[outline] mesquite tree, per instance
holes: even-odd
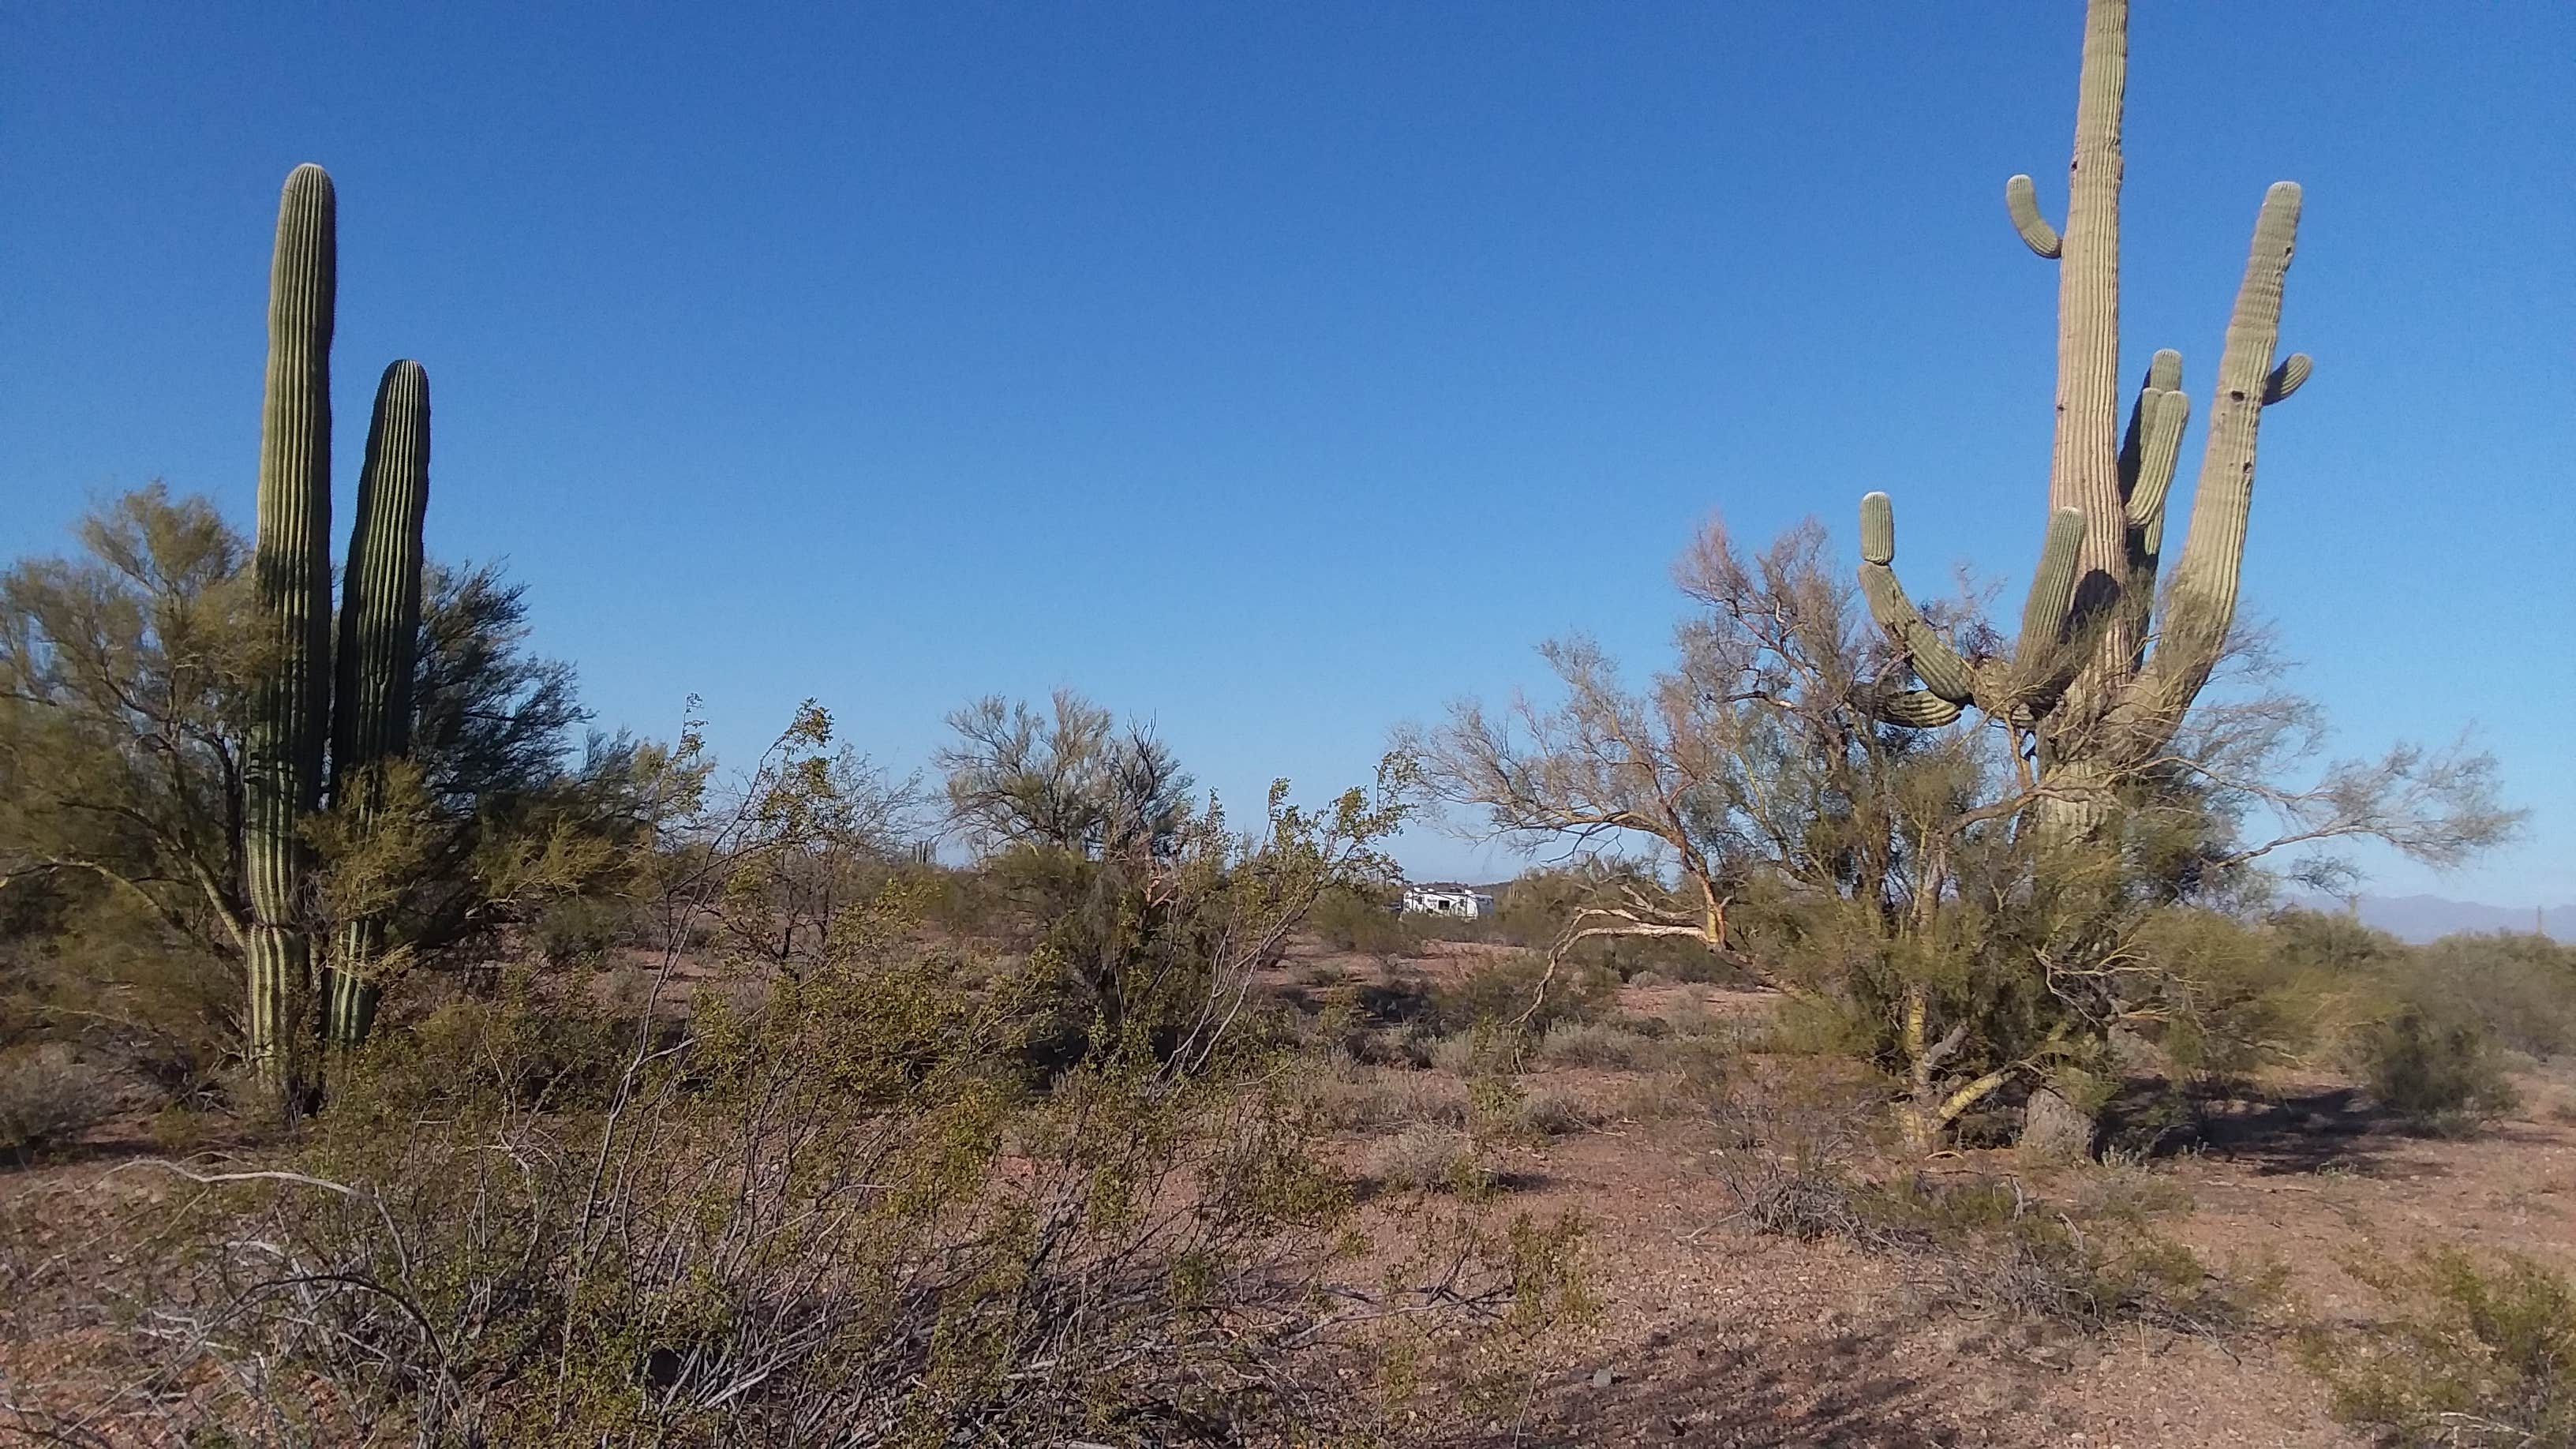
[[[2178,352],[2156,352],[2123,427],[2117,413],[2119,209],[2128,0],[2089,0],[2065,227],[2052,227],[2041,215],[2030,176],[2007,181],[2007,209],[2025,245],[2060,266],[2057,388],[2047,534],[2016,644],[2007,656],[1969,657],[1913,607],[1894,573],[1894,523],[1888,495],[1872,492],[1861,502],[1862,586],[1876,618],[1898,643],[1920,688],[1881,687],[1867,702],[1880,717],[1905,726],[1940,727],[1971,706],[2016,731],[2039,790],[2035,811],[2042,830],[2066,839],[2093,832],[2108,817],[2122,784],[2163,754],[2222,654],[2235,611],[2262,409],[2294,392],[2312,370],[2304,353],[2275,363],[2285,274],[2293,253],[2302,195],[2294,182],[2275,183],[2265,195],[2226,337],[2188,534],[2171,577],[2160,630],[2154,615],[2169,492],[2189,408]]]

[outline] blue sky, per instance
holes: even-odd
[[[1863,490],[1895,492],[1914,574],[1965,561],[2017,588],[2041,522],[2053,361],[2054,272],[2012,238],[2000,183],[2026,169],[2061,215],[2081,7],[1837,4],[540,7],[459,2],[434,6],[14,4],[0,28],[0,553],[56,548],[87,495],[160,477],[251,514],[267,258],[278,183],[297,161],[328,165],[342,195],[337,397],[343,517],[374,376],[395,355],[427,364],[437,416],[430,547],[443,558],[504,558],[533,591],[543,649],[577,661],[602,722],[667,733],[692,692],[738,751],[817,695],[859,745],[902,767],[922,762],[956,703],[1069,683],[1154,721],[1206,781],[1246,808],[1282,773],[1317,793],[1365,778],[1392,722],[1541,679],[1534,642],[1579,628],[1648,668],[1678,611],[1665,566],[1709,513],[1758,538],[1814,512],[1846,540]],[[2514,903],[2576,899],[2576,770],[2569,769],[2576,193],[2565,184],[2576,10],[2557,5],[2146,3],[2132,19],[2123,373],[2177,345],[2198,401],[2186,475],[2256,204],[2272,179],[2302,180],[2308,200],[2283,333],[2319,373],[2265,424],[2246,586],[2356,753],[2475,726],[2536,818],[2528,844],[2447,879],[2390,865],[2374,885]],[[1405,850],[1420,875],[1509,870],[1428,833]]]

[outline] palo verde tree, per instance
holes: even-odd
[[[2321,732],[2315,708],[2275,688],[2243,639],[2231,670],[2248,687],[2201,703],[2172,735],[2153,791],[2141,791],[2118,847],[2027,828],[2047,794],[1998,730],[1895,724],[1872,709],[1872,684],[1900,665],[1896,647],[1864,617],[1812,521],[1750,555],[1712,523],[1673,570],[1691,609],[1675,629],[1672,663],[1635,683],[1591,640],[1555,640],[1540,650],[1556,676],[1552,698],[1518,698],[1502,709],[1461,700],[1440,725],[1398,733],[1435,798],[1469,810],[1468,833],[1537,851],[1628,866],[1585,872],[1550,960],[1589,939],[1652,938],[1695,944],[1758,984],[1845,1019],[1852,1040],[1891,1075],[1901,1124],[1923,1146],[2001,1089],[2097,1061],[2111,1031],[2160,1032],[2176,999],[2164,967],[2142,943],[2159,912],[2180,901],[2222,905],[2260,893],[2259,865],[2283,849],[2371,837],[2429,864],[2453,864],[2508,832],[2519,816],[2496,805],[2490,757],[2401,746],[2378,758],[2307,767]]]
[[[1091,858],[1170,855],[1190,818],[1192,781],[1170,748],[1141,723],[1119,728],[1111,712],[1070,689],[1058,689],[1046,714],[998,695],[984,697],[950,713],[946,721],[957,738],[937,753],[933,764],[944,773],[951,824],[984,850],[1033,845]]]
[[[2041,828],[2066,839],[2099,831],[2128,784],[2158,763],[2223,655],[2235,613],[2262,410],[2294,393],[2312,371],[2305,353],[2273,361],[2302,200],[2296,183],[2276,182],[2264,197],[2226,337],[2191,521],[2158,624],[2154,616],[2168,495],[2189,410],[2179,352],[2157,351],[2122,428],[2116,409],[2119,366],[2119,218],[2128,0],[2088,0],[2066,225],[2054,228],[2040,214],[2031,177],[2017,174],[2006,185],[2007,209],[2024,244],[2059,265],[2058,374],[2046,537],[2015,644],[2008,652],[1967,649],[1917,611],[1896,578],[1893,510],[1886,493],[1869,493],[1861,505],[1862,586],[1878,621],[1898,643],[1917,688],[1897,678],[1871,689],[1866,702],[1881,718],[1906,727],[1940,727],[1971,707],[2009,728],[2040,787],[2034,810]]]

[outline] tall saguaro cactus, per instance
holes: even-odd
[[[371,823],[382,805],[381,765],[408,752],[424,564],[423,535],[428,484],[429,404],[426,374],[418,362],[400,359],[386,368],[375,400],[345,571],[336,672],[330,794],[334,807],[354,812],[361,826]],[[368,970],[382,950],[382,921],[368,918],[342,924],[325,979],[322,1028],[329,1043],[346,1048],[363,1040],[374,1014],[380,987]]]
[[[286,1097],[303,1080],[299,1023],[311,992],[310,943],[304,927],[307,859],[302,820],[320,805],[331,690],[330,431],[330,358],[336,291],[336,195],[328,174],[306,164],[291,172],[282,193],[273,261],[254,568],[269,650],[248,733],[242,848],[253,918],[248,941],[246,1038],[253,1071],[265,1089]]]
[[[328,174],[305,164],[291,172],[282,194],[273,265],[254,568],[267,645],[248,737],[241,851],[253,913],[247,952],[246,1046],[258,1082],[291,1111],[312,1089],[307,1048],[315,1028],[316,968],[328,968],[321,1033],[334,1044],[352,1044],[363,1036],[376,999],[366,968],[382,946],[379,922],[344,924],[325,961],[315,960],[305,820],[325,803],[326,765],[332,801],[365,817],[377,807],[378,765],[407,749],[421,601],[429,426],[426,376],[417,363],[403,360],[387,368],[375,400],[352,537],[335,670],[330,551],[330,352],[336,293],[336,195]]]
[[[2093,832],[2108,815],[2120,777],[2164,749],[2219,658],[2235,613],[2261,410],[2295,391],[2312,369],[2304,353],[2274,364],[2285,275],[2293,252],[2302,195],[2294,182],[2274,183],[2263,200],[2224,347],[2199,481],[2160,636],[2153,617],[2170,487],[2189,410],[2178,352],[2156,352],[2123,429],[2116,415],[2118,360],[2118,237],[2128,0],[2088,0],[2066,225],[2060,230],[2042,216],[2031,177],[2017,174],[2006,183],[2007,211],[2026,246],[2060,266],[2057,391],[2047,538],[2011,659],[1967,659],[1922,618],[1895,577],[1893,508],[1883,492],[1863,498],[1861,583],[1875,616],[1902,649],[1920,688],[1880,690],[1868,703],[1890,722],[1927,728],[1948,723],[1973,706],[2035,740],[2042,829],[2064,839]]]

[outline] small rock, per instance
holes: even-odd
[[[1611,1388],[1616,1376],[1610,1367],[1605,1366],[1595,1370],[1590,1379],[1591,1387],[1597,1390]]]

